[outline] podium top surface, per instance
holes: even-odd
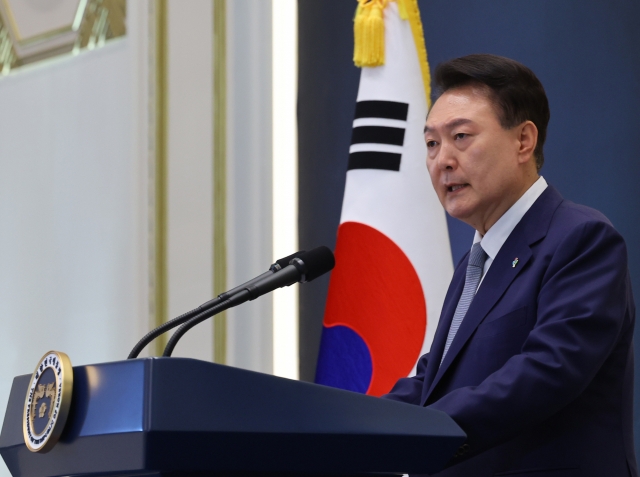
[[[230,472],[243,474],[276,472],[306,474],[432,473],[442,468],[466,437],[460,428],[445,414],[438,411],[317,385],[190,359],[176,358],[148,358],[85,366],[74,367],[74,384],[70,414],[59,443],[47,454],[33,454],[26,448],[22,434],[22,412],[30,375],[15,377],[0,437],[0,453],[14,476],[93,475],[143,475],[179,472],[217,475]]]

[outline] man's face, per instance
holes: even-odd
[[[425,128],[425,138],[427,146],[427,165],[434,188],[443,206],[450,215],[467,223],[483,234],[515,203],[531,184],[530,164],[523,165],[521,150],[521,126],[506,130],[501,126],[495,109],[485,90],[477,86],[464,86],[447,91],[436,101],[428,115]]]

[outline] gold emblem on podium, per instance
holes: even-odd
[[[69,358],[64,352],[50,351],[42,357],[31,378],[25,401],[23,420],[23,432],[25,443],[31,452],[47,452],[56,444],[63,430],[69,411],[73,382],[73,370]]]

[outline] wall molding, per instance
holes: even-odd
[[[79,0],[77,3],[71,0],[61,2],[55,6],[56,11],[45,11],[18,0],[0,0],[0,75],[6,75],[16,68],[62,55],[77,55],[82,51],[91,50],[102,47],[110,40],[126,35],[126,0]]]

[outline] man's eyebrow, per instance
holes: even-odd
[[[474,122],[470,119],[464,118],[458,118],[444,125],[444,129],[449,130],[465,124]],[[431,128],[426,125],[425,125],[423,133],[425,134],[428,132],[433,130],[433,128]]]

